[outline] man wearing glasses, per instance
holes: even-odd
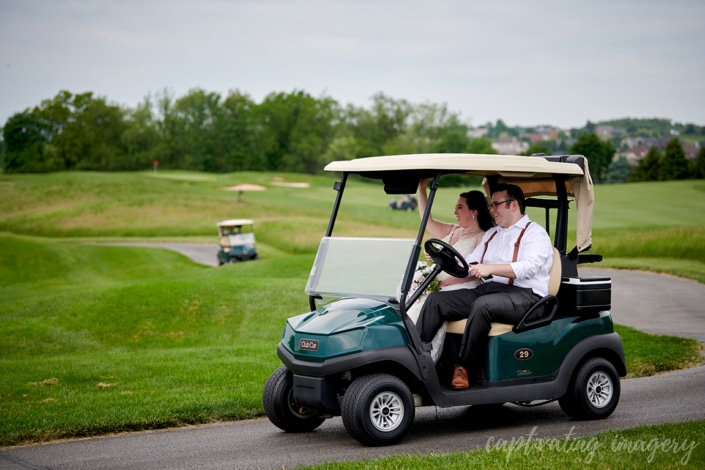
[[[485,384],[482,375],[482,367],[487,351],[487,336],[491,328],[491,322],[517,324],[523,315],[536,301],[547,295],[553,251],[551,240],[546,231],[541,225],[531,222],[525,211],[525,199],[522,190],[516,185],[502,184],[493,188],[490,209],[497,225],[486,232],[480,244],[466,259],[470,267],[468,277],[481,279],[483,283],[476,288],[451,291],[440,291],[429,295],[423,307],[417,325],[422,342],[430,342],[444,321],[468,319],[451,385],[451,389],[460,390],[469,388],[471,376],[479,385]]]

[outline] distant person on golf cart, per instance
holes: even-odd
[[[412,211],[416,209],[417,205],[417,201],[415,197],[411,195],[404,195],[401,199],[397,200],[393,199],[390,201],[389,208],[391,210],[399,210]]]
[[[442,291],[429,295],[422,309],[417,325],[422,342],[430,342],[444,321],[468,319],[452,380],[451,388],[457,390],[468,389],[471,376],[478,386],[484,384],[482,370],[487,351],[487,336],[491,328],[491,322],[517,324],[523,315],[536,301],[547,295],[553,250],[550,238],[543,226],[531,222],[525,211],[525,200],[523,192],[517,185],[503,184],[493,188],[490,208],[497,226],[487,231],[479,245],[465,260],[470,264],[469,276],[484,281],[474,289]]]
[[[450,244],[463,256],[468,256],[478,245],[484,233],[495,225],[485,196],[481,191],[474,190],[460,194],[456,203],[454,211],[457,223],[448,223],[437,220],[431,216],[426,228],[430,235]],[[460,279],[442,272],[438,275],[441,290],[451,290],[476,287],[480,282],[474,277]],[[434,362],[438,360],[442,350],[445,334],[445,321],[434,335],[432,354]],[[428,201],[427,190],[428,179],[421,179],[418,186],[418,203],[420,216],[424,213]],[[407,313],[415,324],[427,296],[423,295],[418,300]],[[423,273],[417,272],[415,279],[422,280]],[[431,259],[426,253],[426,257],[431,263]]]

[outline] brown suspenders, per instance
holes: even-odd
[[[514,245],[514,250],[512,262],[516,262],[518,255],[519,248],[521,240],[525,232],[528,227],[532,222],[530,220],[522,230],[517,240]],[[487,240],[484,245],[484,250],[480,262],[481,265],[484,261],[484,257],[490,242],[494,237],[498,233],[495,231]],[[508,285],[513,285],[513,279],[509,279]]]
[[[497,233],[497,231],[495,231],[488,239],[485,243],[484,245],[484,249],[483,254],[480,261],[480,264],[483,264],[485,254],[487,250],[489,242],[492,240]]]

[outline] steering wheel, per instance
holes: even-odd
[[[424,243],[424,247],[436,264],[445,272],[452,276],[460,278],[467,277],[469,268],[468,264],[462,255],[454,248],[450,244],[438,239],[431,238]]]

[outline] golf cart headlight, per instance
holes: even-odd
[[[333,335],[328,339],[326,346],[329,355],[342,355],[361,350],[365,334],[363,330],[357,329],[359,330],[352,330]]]

